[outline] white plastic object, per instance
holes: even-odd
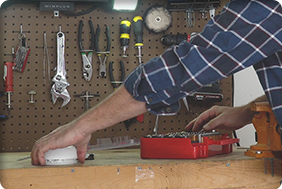
[[[136,9],[138,2],[138,0],[114,0],[114,2],[113,9],[115,10],[124,11],[122,10],[128,11],[132,11]]]
[[[50,150],[46,152],[44,158],[45,156],[46,164],[47,165],[69,165],[78,163],[77,151],[75,147],[73,146],[68,146],[70,147],[56,149],[54,150]]]

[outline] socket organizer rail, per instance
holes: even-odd
[[[158,134],[152,135],[148,135],[141,138],[140,147],[141,158],[146,159],[192,159],[205,158],[216,155],[225,154],[231,153],[233,151],[232,144],[239,142],[240,139],[230,138],[228,134],[224,134],[217,132],[175,132],[177,133]]]

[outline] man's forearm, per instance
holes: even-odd
[[[137,116],[146,112],[147,111],[145,102],[136,101],[132,96],[125,88],[123,85],[120,88],[104,100],[98,105],[90,109],[76,120],[76,124],[80,125],[84,127],[84,132],[88,133],[92,132],[109,127],[115,124],[133,117]]]

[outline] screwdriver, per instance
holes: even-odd
[[[127,20],[122,20],[120,24],[120,40],[121,46],[120,48],[122,49],[123,53],[122,57],[127,57],[126,52],[128,48],[129,44],[130,36],[131,26],[131,22]]]
[[[142,56],[143,40],[143,20],[141,16],[135,16],[133,19],[133,29],[135,37],[135,48],[139,49],[138,50],[138,55],[135,57],[138,57],[140,65],[142,62]]]
[[[143,20],[141,16],[135,16],[133,19],[133,29],[135,37],[135,48],[139,49],[138,50],[138,55],[135,56],[138,57],[140,65],[142,62],[142,51],[141,53],[143,46]],[[144,114],[142,114],[138,116],[137,115],[136,120],[141,123],[142,123],[144,119]]]
[[[3,78],[5,82],[5,94],[7,94],[7,102],[8,112],[8,116],[10,116],[11,104],[11,96],[13,92],[13,63],[11,62],[5,62],[4,67],[4,76]]]

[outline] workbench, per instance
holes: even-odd
[[[95,160],[89,160],[82,164],[67,166],[32,166],[29,159],[18,161],[16,160],[29,156],[28,152],[6,153],[0,153],[0,182],[5,189],[23,189],[27,188],[46,189],[125,189],[150,189],[190,189],[201,188],[224,189],[230,188],[234,189],[243,188],[276,189],[280,186],[281,174],[281,159],[274,159],[274,176],[272,176],[271,169],[270,160],[266,161],[267,173],[265,175],[265,161],[262,159],[257,159],[244,156],[245,149],[236,149],[230,154],[213,156],[204,159],[188,160],[146,159],[140,159],[140,149],[120,149],[116,150],[95,151]]]

